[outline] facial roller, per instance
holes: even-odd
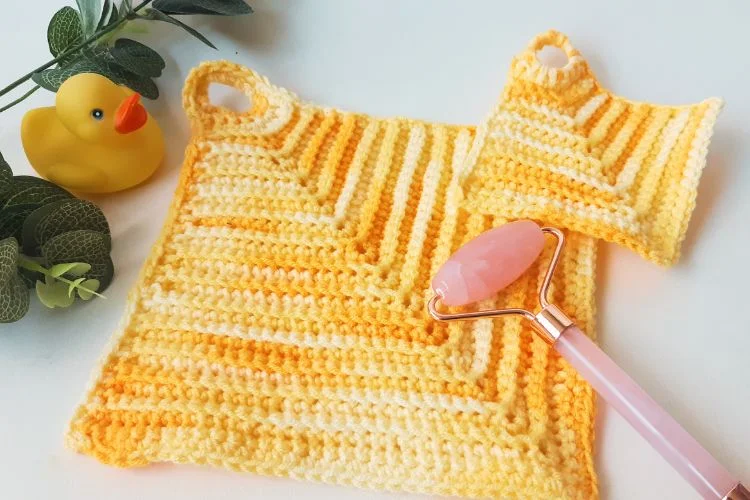
[[[428,303],[428,309],[433,318],[440,321],[453,321],[516,315],[525,317],[536,332],[578,371],[607,403],[619,412],[682,476],[706,500],[750,500],[750,492],[717,461],[634,381],[585,335],[563,311],[548,301],[547,296],[550,283],[564,246],[564,235],[560,230],[553,228],[540,228],[535,222],[523,220],[510,223],[483,233],[456,251],[435,275],[431,285],[435,294]],[[555,236],[557,244],[539,293],[540,311],[535,313],[522,309],[481,310],[473,312],[447,313],[437,310],[440,305],[461,306],[489,298],[521,276],[540,255],[545,245],[545,234]]]

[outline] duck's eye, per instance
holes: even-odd
[[[92,110],[91,115],[94,119],[98,120],[102,120],[104,116],[104,114],[102,110],[97,108],[97,109]]]

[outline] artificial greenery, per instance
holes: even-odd
[[[40,178],[28,176],[14,176],[10,167],[0,153],[0,323],[14,322],[22,318],[28,310],[30,301],[30,289],[34,289],[42,304],[50,308],[70,306],[77,299],[88,300],[108,287],[114,275],[114,267],[110,256],[111,242],[109,226],[103,212],[91,202],[79,199],[60,187]]]
[[[133,0],[123,0],[118,4],[113,0],[76,0],[78,9],[68,6],[62,8],[53,15],[48,27],[47,36],[50,52],[54,58],[0,90],[0,98],[31,79],[36,84],[17,99],[0,108],[0,113],[21,102],[40,88],[56,91],[67,78],[79,73],[88,72],[100,74],[119,84],[124,85],[150,99],[156,99],[160,93],[153,79],[161,75],[165,65],[163,58],[154,50],[135,40],[119,37],[129,27],[132,21],[160,21],[180,27],[212,48],[216,48],[207,38],[175,17],[183,15],[210,15],[231,16],[251,13],[252,9],[242,0],[145,0],[133,6]]]

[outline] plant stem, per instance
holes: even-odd
[[[24,75],[4,88],[0,90],[0,96],[3,96],[29,79],[36,73],[45,70],[74,53],[86,47],[90,44],[96,41],[103,36],[118,28],[122,24],[130,20],[132,15],[144,8],[154,0],[145,0],[133,9],[129,15],[122,18],[111,25],[99,31],[87,39],[73,47],[65,51],[53,59]],[[0,112],[8,108],[4,107]]]
[[[46,275],[49,271],[34,260],[19,253],[17,263],[19,267],[30,271],[42,273]]]
[[[6,105],[0,108],[0,113],[14,106],[27,98],[42,87],[38,86],[40,85],[36,85],[20,97]]]
[[[82,290],[97,296],[101,298],[106,299],[106,297],[96,292],[85,287],[80,284],[76,285],[73,286],[77,289],[78,289]],[[54,277],[54,279],[56,279],[60,281],[69,285],[73,285],[73,282],[61,276]]]
[[[45,268],[40,264],[32,259],[27,257],[19,253],[17,263],[18,267],[34,272],[36,272],[53,278],[69,285],[73,285],[73,282],[61,276],[52,276],[49,270]],[[79,284],[74,287],[79,289],[105,299],[106,297]]]

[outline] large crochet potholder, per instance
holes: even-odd
[[[477,129],[398,118],[382,119],[306,103],[248,69],[228,62],[206,62],[192,72],[184,89],[184,105],[194,131],[166,225],[130,297],[123,323],[84,403],[77,410],[68,435],[69,446],[106,463],[126,467],[162,462],[210,464],[236,470],[379,488],[478,497],[590,500],[598,495],[592,457],[593,393],[587,384],[520,320],[513,318],[449,324],[435,323],[426,312],[431,276],[458,246],[485,230],[520,217],[565,228],[569,240],[552,292],[553,299],[589,333],[593,331],[594,274],[597,238],[618,242],[663,265],[675,262],[694,201],[712,127],[721,105],[717,98],[692,106],[660,106],[628,101],[602,89],[581,56],[560,33],[548,32],[538,37],[513,61],[506,89],[487,121]],[[543,272],[539,264],[489,305],[519,305],[532,309]],[[252,108],[243,114],[210,104],[207,91],[212,82],[232,85],[252,98]],[[535,52],[544,45],[556,45],[567,52],[568,65],[555,69],[539,64]]]

